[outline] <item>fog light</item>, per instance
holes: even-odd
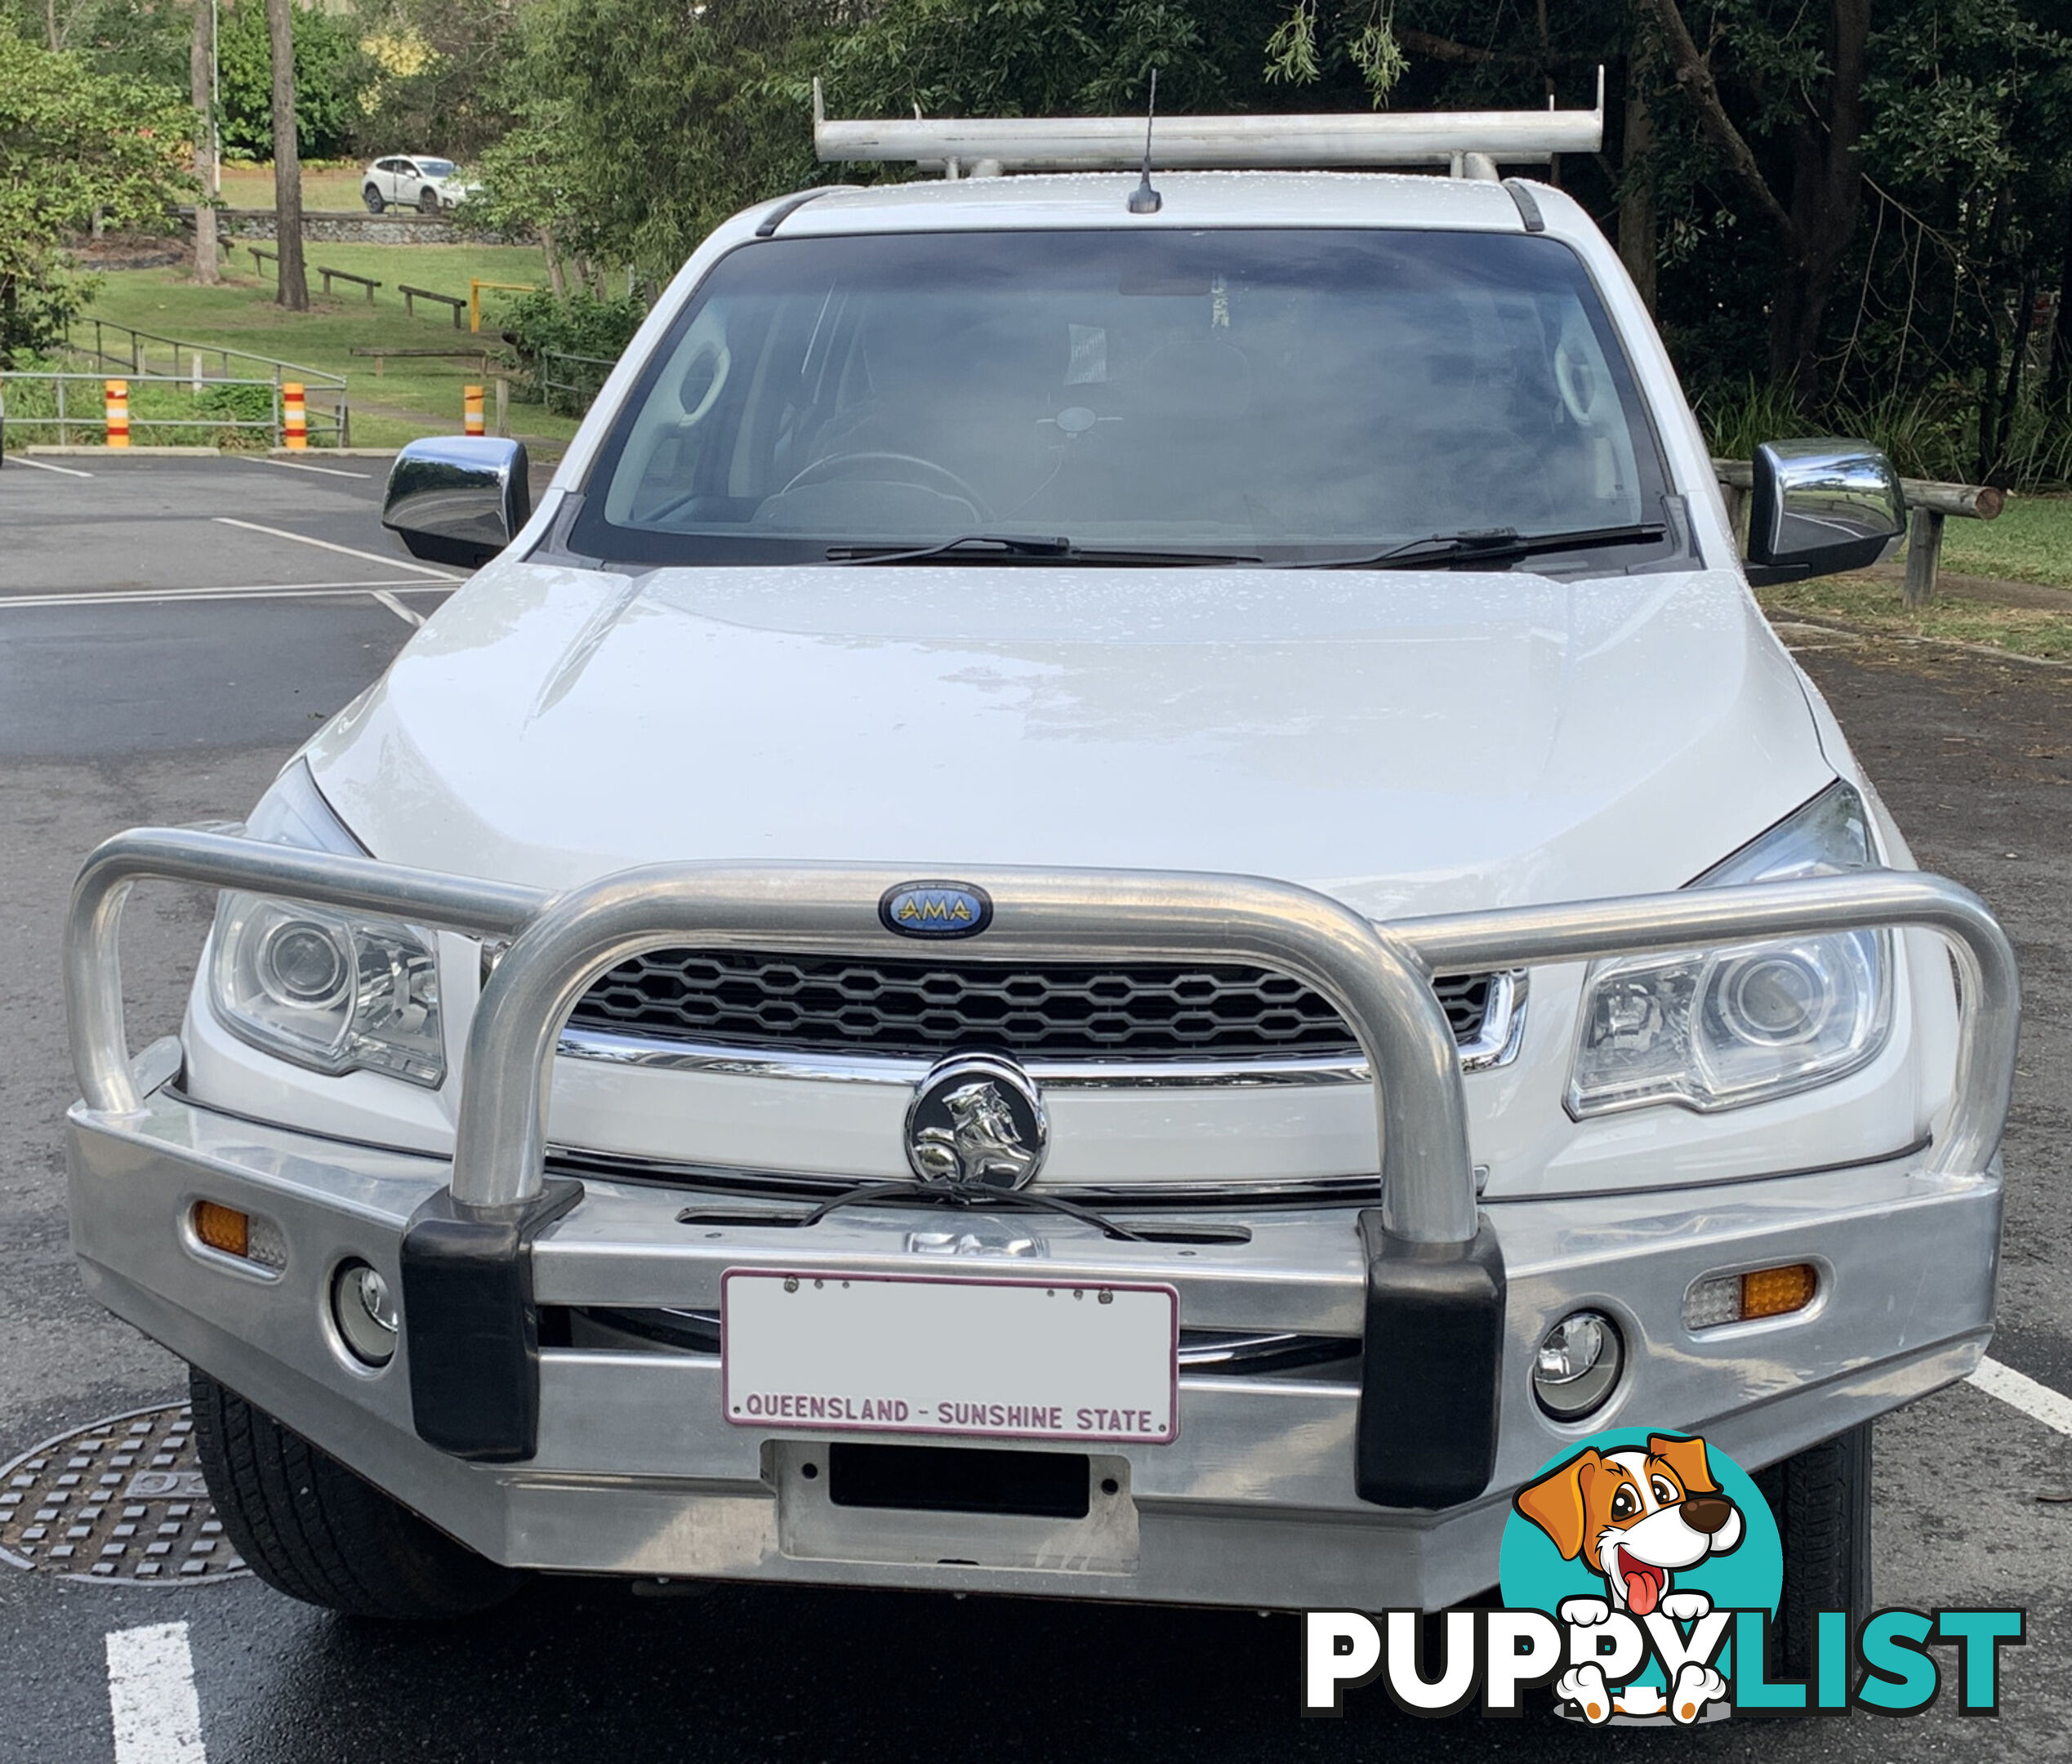
[[[1579,1311],[1561,1320],[1543,1340],[1537,1352],[1533,1377],[1535,1396],[1546,1413],[1563,1422],[1581,1419],[1601,1406],[1617,1384],[1623,1366],[1623,1341],[1611,1319],[1595,1311]]]
[[[371,1367],[384,1366],[393,1358],[399,1335],[399,1319],[390,1290],[381,1273],[363,1262],[352,1261],[341,1264],[332,1280],[332,1309],[341,1336],[354,1356]]]
[[[1686,1328],[1693,1330],[1790,1314],[1808,1307],[1819,1293],[1818,1270],[1811,1264],[1794,1263],[1731,1274],[1708,1276],[1694,1283],[1687,1294],[1682,1312]]]

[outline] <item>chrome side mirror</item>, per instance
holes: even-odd
[[[1774,442],[1758,447],[1754,457],[1747,550],[1749,581],[1765,586],[1869,566],[1905,528],[1905,500],[1900,479],[1885,455],[1866,442],[1833,438]]]
[[[382,523],[399,536],[413,556],[472,568],[487,562],[502,550],[528,520],[531,510],[528,456],[522,443],[501,438],[443,437],[412,441],[403,448],[392,466],[385,494]]]

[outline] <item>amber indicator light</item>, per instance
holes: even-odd
[[[241,1258],[247,1258],[250,1252],[250,1218],[245,1213],[204,1200],[195,1204],[191,1220],[196,1237],[206,1246]]]
[[[1741,1317],[1752,1320],[1785,1314],[1805,1308],[1815,1298],[1818,1285],[1816,1272],[1812,1265],[1802,1263],[1762,1269],[1741,1275]]]

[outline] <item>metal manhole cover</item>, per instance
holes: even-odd
[[[95,1423],[43,1442],[0,1468],[0,1559],[15,1566],[78,1580],[188,1584],[242,1575],[248,1572],[216,1516],[200,1471],[189,1405],[177,1404],[136,1410]]]

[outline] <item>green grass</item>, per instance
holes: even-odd
[[[2003,606],[1963,598],[1942,589],[1927,608],[1911,612],[1903,604],[1898,583],[1858,577],[1843,577],[1758,590],[1758,600],[1772,620],[1798,616],[1838,622],[1870,635],[1901,638],[1918,637],[1979,644],[2035,657],[2072,662],[2072,612]]]
[[[1942,562],[1946,570],[2005,580],[2072,588],[2072,496],[2011,497],[1998,519],[1990,522],[1953,518],[1945,523]]]
[[[215,287],[197,287],[180,268],[109,273],[89,315],[185,341],[224,345],[348,376],[354,445],[387,446],[425,434],[460,432],[462,418],[462,387],[483,378],[479,361],[408,358],[388,359],[377,379],[372,359],[351,355],[354,347],[466,347],[475,339],[453,328],[447,310],[420,302],[416,317],[406,317],[397,282],[466,297],[470,276],[515,283],[544,281],[544,259],[535,247],[332,244],[310,243],[305,250],[313,305],[308,314],[290,314],[274,303],[271,266],[258,274],[241,243],[224,283]],[[533,404],[512,402],[511,430],[528,441],[559,445],[573,435],[577,424]],[[341,283],[330,297],[321,295],[319,265],[372,277],[384,283],[370,307],[363,291]],[[490,333],[492,295],[484,293],[484,335]]]
[[[305,209],[357,209],[362,207],[363,163],[329,166],[303,166],[301,176],[302,199]],[[222,201],[230,207],[270,210],[275,206],[274,174],[271,163],[255,164],[225,163],[221,172]]]

